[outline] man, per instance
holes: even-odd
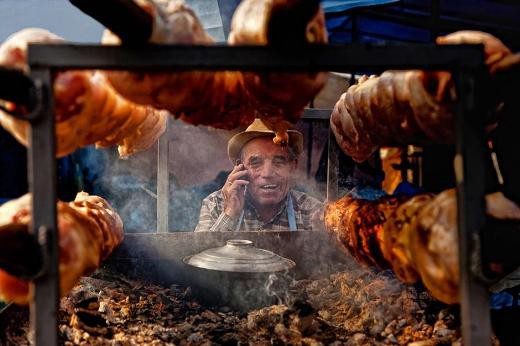
[[[282,146],[273,143],[274,132],[268,129],[260,119],[256,119],[245,131],[237,134],[228,141],[228,155],[234,167],[222,189],[211,194],[203,200],[198,225],[195,231],[284,231],[309,230],[313,229],[314,216],[319,214],[322,205],[320,201],[303,193],[291,189],[292,179],[297,167],[297,159],[303,148],[303,136],[300,132],[293,130],[288,130],[289,138],[289,145]]]

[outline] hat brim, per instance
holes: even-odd
[[[263,137],[268,137],[275,138],[275,133],[271,131],[245,131],[247,132],[242,132],[235,135],[229,140],[228,145],[228,156],[232,164],[235,165],[241,151],[245,144],[253,139]],[[292,149],[295,155],[299,155],[303,150],[303,135],[299,131],[291,130],[287,131],[289,138],[289,145]]]

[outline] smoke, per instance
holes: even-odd
[[[100,193],[106,197],[120,215],[123,221],[124,227],[126,232],[149,232],[155,230],[155,209],[155,199],[142,187],[147,185],[146,181],[152,179],[152,174],[141,168],[148,166],[144,163],[150,160],[144,154],[136,159],[143,165],[135,165],[133,161],[129,160],[120,160],[115,149],[103,150],[108,159],[103,175],[99,180],[97,186]]]
[[[294,276],[290,271],[287,270],[282,272],[274,273],[269,274],[265,286],[265,292],[268,296],[276,299],[276,304],[281,305],[292,306],[296,298],[296,295],[290,291],[290,287],[296,283]]]
[[[170,204],[169,208],[170,218],[170,231],[193,231],[197,224],[202,200],[211,193],[221,188],[232,167],[227,157],[226,147],[228,138],[234,134],[230,131],[216,130],[201,126],[196,127],[171,119],[169,129],[171,140],[169,148],[170,154],[168,159],[170,171]],[[135,154],[125,160],[120,160],[116,148],[100,149],[89,147],[78,152],[83,174],[87,183],[85,189],[89,192],[106,198],[114,207],[121,216],[126,232],[155,232],[157,222],[157,144],[146,151]]]

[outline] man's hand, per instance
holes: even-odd
[[[224,201],[224,212],[230,217],[234,219],[238,217],[244,206],[245,198],[245,188],[249,183],[249,181],[244,179],[247,175],[247,170],[245,169],[243,163],[235,166],[231,173],[230,173],[222,190]]]

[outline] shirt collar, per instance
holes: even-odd
[[[279,205],[278,210],[272,218],[263,224],[268,224],[273,222],[275,220],[287,210],[287,206],[288,198],[291,198],[291,192],[289,191],[287,195],[281,204]],[[246,208],[252,212],[257,220],[260,220],[259,214],[254,206],[249,200],[247,197],[246,202]]]

